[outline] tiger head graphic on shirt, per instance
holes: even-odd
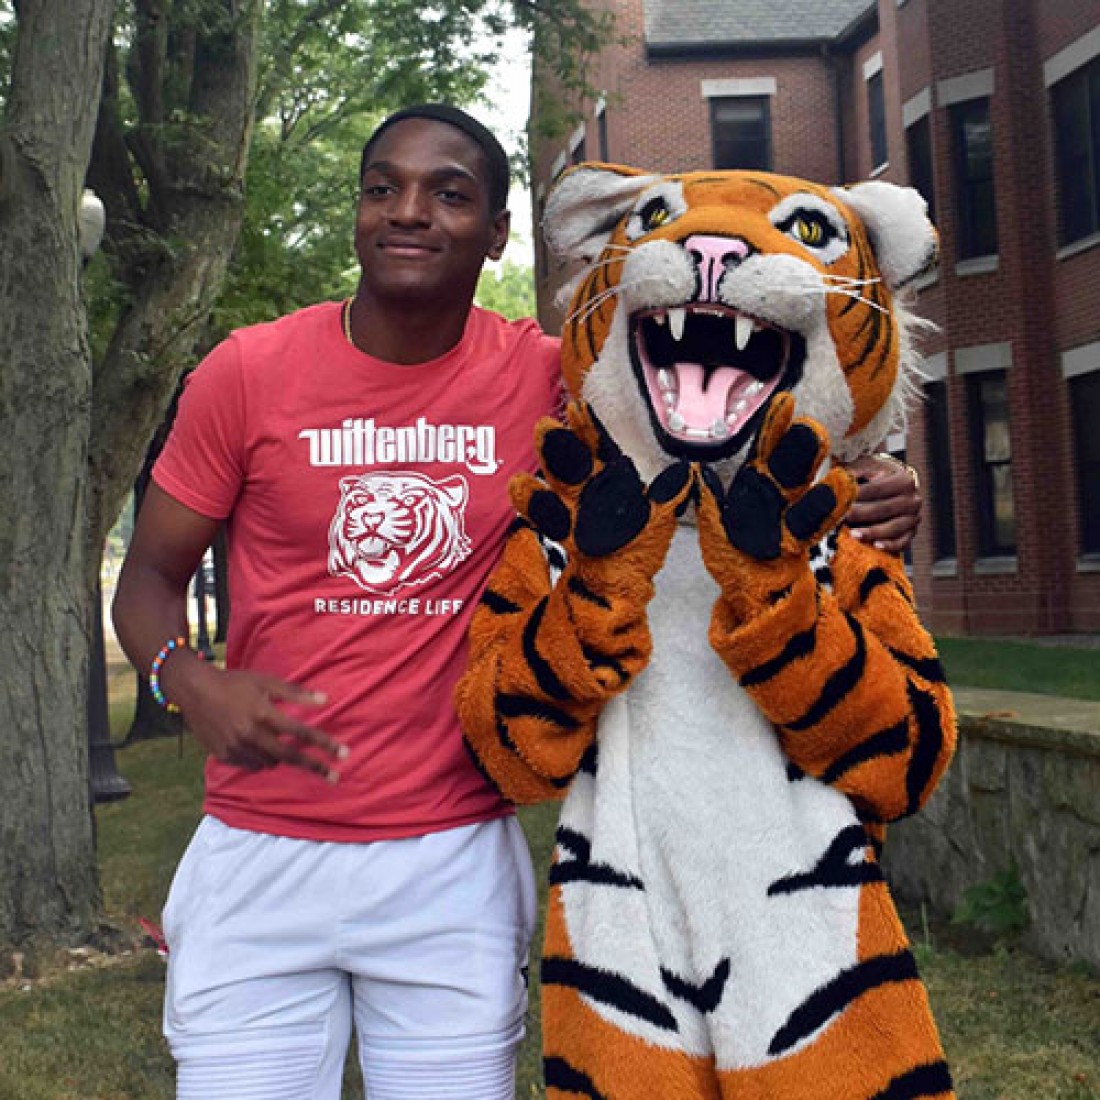
[[[340,482],[341,496],[329,530],[329,572],[334,576],[349,576],[365,591],[387,595],[443,576],[470,555],[471,545],[465,530],[464,513],[469,493],[465,480],[458,475],[436,482],[418,473],[384,471],[343,478]]]

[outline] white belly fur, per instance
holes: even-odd
[[[624,976],[668,1005],[679,1028],[674,1032],[598,1003],[591,1006],[619,1027],[652,1043],[716,1057],[720,1069],[766,1063],[772,1037],[806,996],[856,961],[859,888],[812,889],[768,898],[767,887],[781,877],[810,870],[839,831],[857,820],[851,805],[841,793],[810,779],[790,782],[774,730],[709,646],[707,635],[716,588],[701,562],[694,527],[679,527],[648,615],[655,645],[650,665],[625,694],[613,700],[600,719],[598,775],[578,774],[563,808],[562,824],[591,838],[591,860],[639,876],[645,891],[569,882],[561,888],[567,928],[578,959]],[[719,1008],[707,1014],[668,994],[659,967],[698,984],[706,980],[724,957],[730,959],[730,973]]]

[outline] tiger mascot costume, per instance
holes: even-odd
[[[827,461],[869,451],[895,425],[914,370],[910,318],[892,295],[934,262],[937,240],[918,193],[878,181],[832,190],[802,180],[743,170],[663,176],[593,163],[570,170],[552,193],[544,220],[547,239],[561,256],[584,263],[563,335],[563,374],[573,399],[565,424],[545,420],[535,432],[542,474],[512,482],[518,521],[471,625],[471,659],[456,696],[469,747],[487,774],[517,803],[564,798],[552,871],[542,972],[545,1071],[549,1097],[612,1100],[897,1100],[954,1096],[924,990],[878,863],[885,824],[921,807],[954,752],[954,710],[933,643],[920,624],[902,562],[859,541],[841,524],[855,493],[851,476]]]

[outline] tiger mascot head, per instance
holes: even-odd
[[[328,570],[334,576],[348,576],[366,591],[387,595],[441,577],[470,555],[471,545],[464,526],[464,513],[469,487],[460,475],[438,482],[411,472],[379,472],[340,479],[341,497],[330,526]]]
[[[938,241],[918,192],[879,181],[832,189],[799,179],[752,171],[720,171],[659,175],[604,164],[584,164],[567,172],[548,199],[544,225],[546,240],[559,257],[586,265],[577,279],[563,333],[563,371],[572,395],[585,399],[646,480],[679,457],[734,469],[747,452],[771,400],[783,390],[793,393],[797,414],[812,417],[828,431],[835,455],[845,460],[873,448],[904,421],[904,404],[916,373],[911,318],[894,293],[933,266]]]

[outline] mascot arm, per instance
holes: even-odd
[[[710,637],[715,650],[777,728],[784,750],[795,767],[844,791],[870,820],[890,821],[916,811],[927,800],[950,759],[955,745],[955,713],[931,639],[919,623],[901,561],[841,534],[834,564],[836,596],[819,585],[808,562],[808,547],[835,526],[848,507],[854,491],[848,476],[835,469],[815,484],[814,476],[828,448],[824,434],[811,421],[792,421],[789,407],[779,406],[764,424],[758,456],[741,471],[725,499],[714,487],[704,494],[700,510],[700,534],[704,558],[723,591],[714,608]]]
[[[691,489],[691,471],[685,463],[673,467],[646,490],[634,469],[581,406],[570,407],[568,428],[550,419],[538,425],[536,440],[544,477],[519,476],[510,487],[520,520],[471,623],[469,668],[457,688],[456,699],[467,742],[480,764],[506,796],[519,803],[561,798],[595,734],[597,720],[607,700],[624,689],[649,660],[652,644],[645,611],[653,593],[653,577],[664,561],[679,511]]]

